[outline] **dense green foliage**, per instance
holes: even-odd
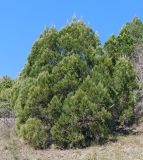
[[[11,78],[7,76],[3,76],[0,80],[0,117],[4,117],[9,116],[10,113],[12,109],[11,104],[11,99],[10,101],[11,97],[12,87],[14,83],[14,82]]]
[[[41,121],[39,119],[33,118],[29,118],[24,125],[21,126],[20,131],[21,136],[22,136],[27,140],[35,147],[45,148],[46,146],[46,130],[44,126],[43,126]]]
[[[93,142],[101,143],[106,139],[108,139],[108,135],[119,126],[123,126],[130,125],[134,119],[134,111],[135,97],[134,92],[138,87],[138,82],[130,58],[134,51],[137,43],[142,42],[143,30],[143,23],[136,17],[131,23],[127,23],[121,30],[118,36],[111,36],[102,49],[98,36],[90,27],[85,25],[83,21],[78,21],[74,18],[71,23],[67,25],[59,31],[54,28],[46,28],[32,47],[31,53],[25,66],[13,88],[12,102],[16,111],[17,133],[30,143],[37,148],[44,148],[53,143],[62,148],[79,147],[83,147],[89,145]]]

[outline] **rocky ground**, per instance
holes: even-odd
[[[0,160],[143,160],[143,122],[140,122],[138,126],[134,126],[134,130],[133,131],[130,135],[126,136],[119,136],[117,142],[110,142],[105,145],[101,146],[93,146],[85,149],[67,150],[50,149],[44,150],[35,150],[31,147],[20,140],[18,140],[15,134],[15,130],[14,128],[15,126],[14,119],[0,119]]]

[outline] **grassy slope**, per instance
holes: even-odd
[[[93,146],[85,149],[79,150],[81,149],[75,150],[63,150],[63,151],[55,149],[43,150],[45,151],[39,150],[35,150],[28,145],[25,144],[21,141],[16,138],[14,131],[14,122],[10,123],[8,122],[5,124],[3,120],[0,120],[0,160],[142,160],[143,158],[143,122],[142,122],[137,126],[136,126],[134,131],[135,135],[131,135],[122,137],[118,137],[118,141],[114,143],[112,142],[102,146]]]

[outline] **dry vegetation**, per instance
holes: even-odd
[[[53,149],[41,150],[34,150],[33,148],[26,144],[25,145],[23,141],[17,139],[14,130],[14,120],[12,119],[1,119],[0,122],[0,160],[142,160],[143,154],[143,122],[140,122],[138,126],[134,126],[134,130],[133,130],[132,134],[131,134],[127,136],[119,136],[117,142],[111,142],[105,145],[101,146],[93,146],[85,149],[67,150],[59,150],[52,148]]]

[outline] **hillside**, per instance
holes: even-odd
[[[10,129],[6,124],[5,125],[1,119],[0,122],[0,131],[1,129],[0,136],[0,159],[3,160],[68,160],[100,160],[142,160],[143,154],[143,145],[142,141],[143,137],[143,122],[140,122],[138,126],[134,126],[129,129],[133,129],[130,135],[124,136],[119,136],[115,142],[110,142],[105,145],[99,146],[95,146],[89,147],[85,149],[60,150],[56,149],[38,150],[35,150],[31,147],[20,140],[16,137],[14,132],[13,131],[12,126],[13,121],[10,126]]]
[[[137,16],[130,22],[125,24],[121,29],[118,35],[112,35],[105,43],[102,48],[99,37],[91,27],[73,17],[72,21],[59,31],[55,28],[46,28],[33,45],[24,67],[17,79],[13,80],[5,75],[0,81],[0,144],[1,142],[0,151],[2,159],[39,160],[62,160],[71,159],[80,160],[111,159],[115,160],[122,159],[141,159],[143,150],[143,145],[141,141],[143,137],[143,122],[142,120],[143,110],[143,23]]]

